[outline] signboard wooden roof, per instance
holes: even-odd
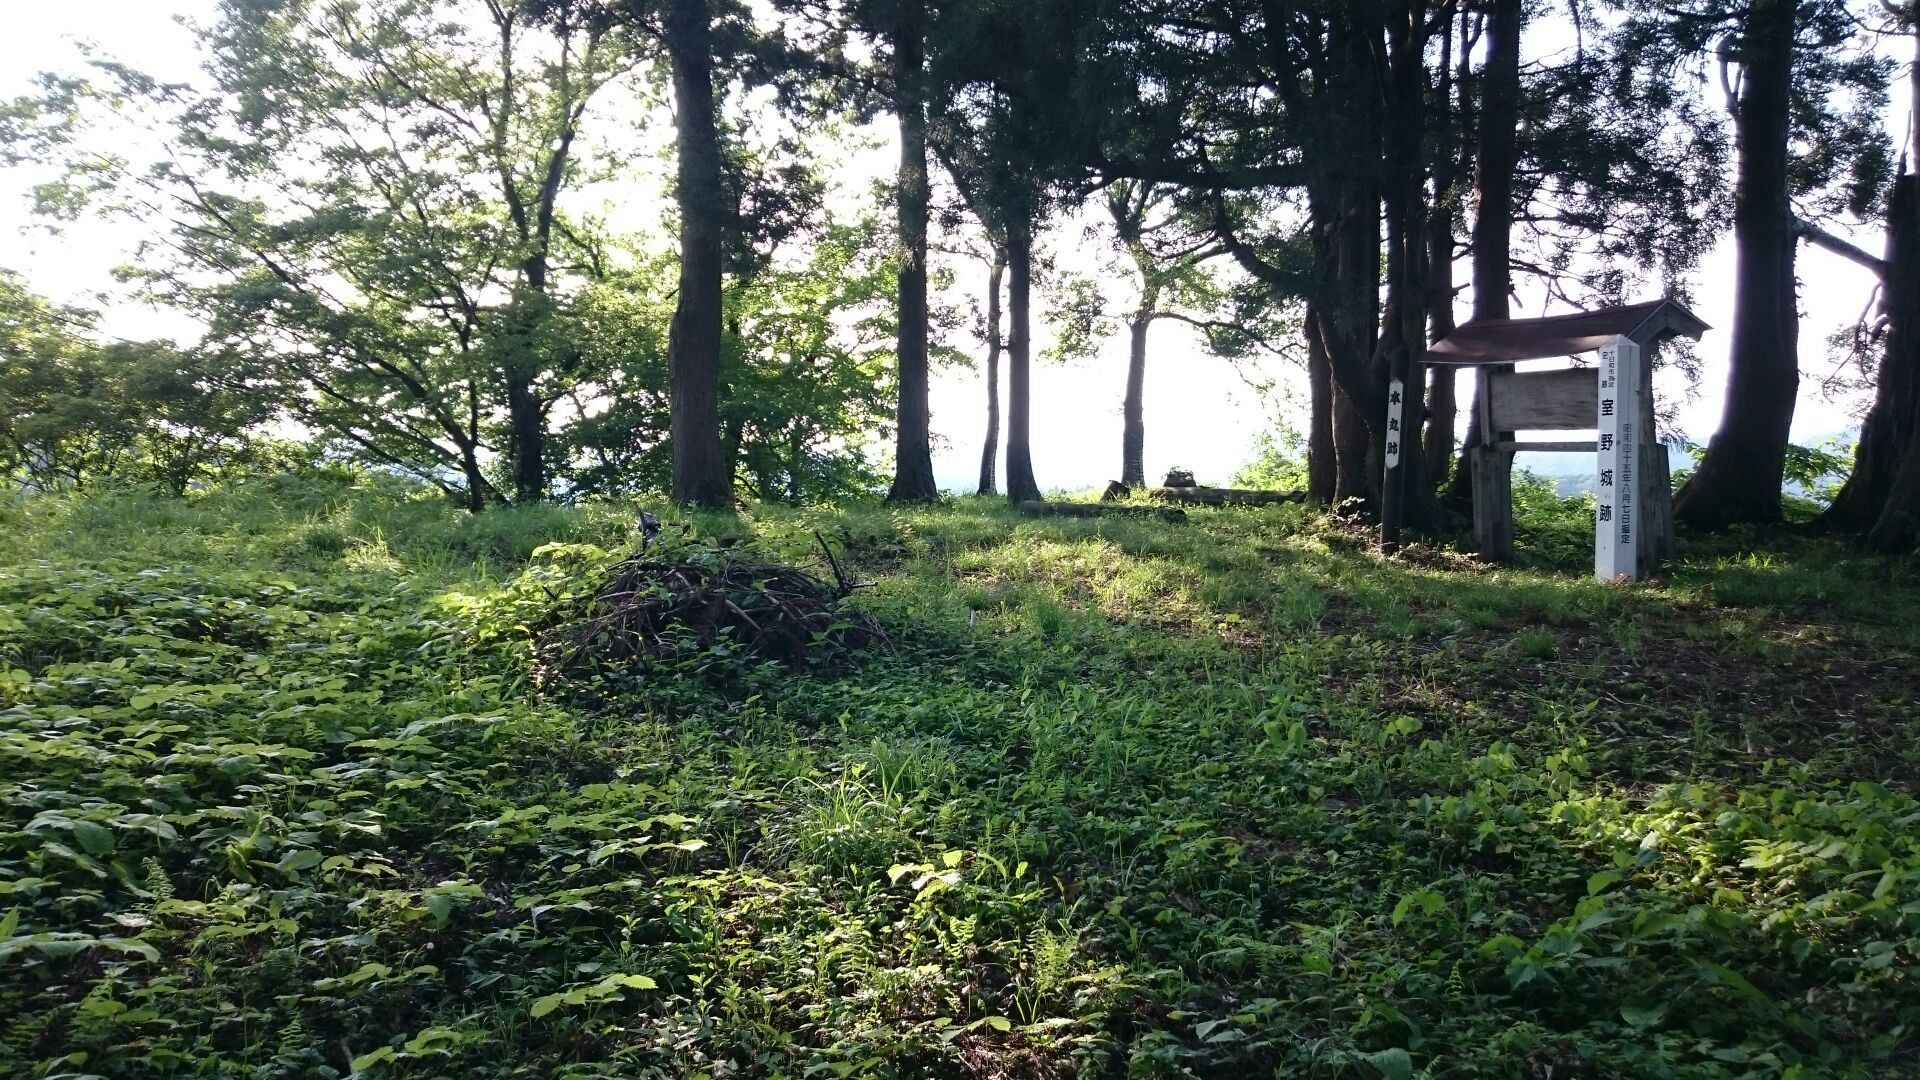
[[[1543,318],[1488,320],[1464,324],[1428,349],[1426,363],[1456,365],[1500,364],[1565,356],[1597,349],[1620,335],[1644,346],[1677,333],[1698,340],[1709,326],[1677,302],[1666,299]]]

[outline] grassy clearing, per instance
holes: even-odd
[[[1665,582],[1627,590],[1585,580],[1579,517],[1552,506],[1530,518],[1521,568],[1488,572],[1437,550],[1383,563],[1360,536],[1301,508],[1193,513],[1191,524],[1024,519],[972,499],[935,509],[760,510],[690,524],[806,560],[816,528],[840,541],[895,645],[846,671],[785,675],[721,653],[686,671],[649,673],[588,708],[529,685],[527,628],[591,553],[543,544],[624,545],[631,511],[613,506],[458,515],[430,498],[305,481],[173,502],[118,495],[0,507],[0,1072],[7,1075],[402,1076],[1908,1076],[1920,1069],[1920,753],[1913,736],[1920,569],[1802,540],[1692,548]]]

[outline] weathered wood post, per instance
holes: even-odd
[[[1471,474],[1476,551],[1483,560],[1505,563],[1512,555],[1514,525],[1511,492],[1511,473],[1513,452],[1500,447],[1502,435],[1496,427],[1493,412],[1494,383],[1500,371],[1484,366],[1479,369],[1475,390],[1475,408],[1478,414],[1480,443],[1469,449],[1468,457]]]

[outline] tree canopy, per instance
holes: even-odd
[[[1901,261],[1860,251],[1831,226],[1887,220],[1895,178],[1887,92],[1911,14],[1838,0],[1756,0],[1687,6],[1581,2],[1553,11],[1510,0],[972,2],[788,0],[758,8],[716,0],[225,0],[199,35],[204,77],[168,85],[103,56],[7,106],[0,131],[9,161],[50,171],[35,198],[50,225],[102,214],[145,238],[127,281],[205,328],[202,340],[164,354],[224,365],[250,426],[441,487],[468,506],[664,488],[677,500],[719,506],[737,497],[804,499],[867,490],[889,471],[894,499],[935,499],[929,388],[938,367],[965,359],[948,345],[957,305],[928,286],[955,279],[944,254],[981,235],[991,253],[990,408],[981,483],[1022,502],[1042,496],[1032,433],[1070,405],[1032,398],[1036,331],[1060,354],[1092,355],[1103,338],[1129,336],[1119,479],[1142,486],[1149,325],[1182,320],[1225,360],[1259,349],[1306,368],[1309,495],[1373,509],[1382,497],[1386,383],[1397,362],[1416,375],[1409,446],[1415,523],[1434,529],[1471,494],[1453,459],[1460,411],[1453,374],[1422,368],[1424,346],[1460,322],[1455,299],[1471,291],[1471,318],[1503,318],[1516,295],[1564,308],[1691,292],[1702,256],[1731,224],[1740,263],[1727,416],[1679,505],[1700,526],[1778,519],[1798,365],[1793,250],[1804,240],[1884,273]],[[1049,245],[1092,223],[1119,261],[1082,263],[1035,312]],[[863,183],[835,171],[835,156],[884,138],[898,160]],[[649,213],[615,205],[638,181],[667,198]],[[1006,469],[994,461],[1004,417]]]

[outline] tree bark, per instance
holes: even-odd
[[[1123,403],[1123,434],[1121,483],[1131,488],[1143,487],[1146,483],[1144,465],[1144,383],[1147,354],[1147,339],[1154,317],[1151,311],[1151,301],[1147,301],[1129,323],[1130,347],[1126,387]]]
[[[1397,352],[1406,354],[1401,427],[1396,431],[1390,418],[1381,439],[1399,444],[1400,461],[1383,492],[1383,543],[1397,543],[1400,527],[1425,528],[1436,522],[1438,506],[1427,478],[1420,433],[1425,411],[1426,322],[1428,305],[1426,245],[1429,215],[1424,186],[1428,76],[1425,55],[1427,40],[1426,0],[1408,0],[1389,25],[1388,38],[1394,100],[1385,134],[1386,178],[1382,189],[1386,234],[1386,293],[1382,336],[1373,365],[1381,376],[1391,380]]]
[[[1920,547],[1920,427],[1916,429],[1909,442],[1901,469],[1896,477],[1881,515],[1867,536],[1867,545],[1876,550],[1891,553],[1911,552]]]
[[[786,501],[796,505],[802,502],[805,494],[803,481],[805,462],[804,428],[796,423],[789,435],[786,495]]]
[[[509,456],[513,473],[516,504],[526,504],[542,500],[548,491],[545,464],[545,405],[534,388],[539,366],[535,345],[540,321],[545,313],[548,261],[543,247],[528,257],[523,266],[528,293],[511,317],[516,320],[518,334],[505,366],[508,413]]]
[[[1842,509],[1842,500],[1859,482],[1867,492],[1885,483],[1868,538],[1869,545],[1884,551],[1910,551],[1920,544],[1920,177],[1907,173],[1896,180],[1890,202],[1888,244],[1888,272],[1883,299],[1890,323],[1875,404],[1863,426],[1857,468],[1833,508]]]
[[[1484,95],[1481,107],[1474,180],[1476,213],[1472,237],[1472,267],[1474,291],[1473,320],[1510,318],[1511,269],[1510,252],[1513,223],[1513,185],[1516,162],[1521,35],[1524,18],[1522,0],[1493,0],[1488,31],[1488,55],[1483,75]]]
[[[1868,539],[1869,544],[1884,551],[1910,551],[1920,546],[1920,177],[1902,170],[1890,195],[1883,306],[1889,317],[1889,331],[1881,375],[1886,380],[1889,365],[1899,366],[1895,379],[1906,384],[1905,450]],[[1915,50],[1911,81],[1909,145],[1920,153],[1920,19],[1911,26]],[[1860,452],[1865,453],[1868,432],[1863,428]]]
[[[1386,158],[1387,100],[1380,90],[1393,80],[1379,48],[1385,23],[1371,19],[1379,8],[1342,9],[1332,16],[1328,32],[1329,71],[1323,95],[1337,105],[1339,125],[1326,150],[1326,160],[1307,185],[1308,220],[1316,265],[1314,319],[1307,332],[1319,336],[1336,394],[1334,421],[1337,458],[1336,503],[1370,514],[1378,511],[1381,488],[1388,375],[1386,357],[1379,351],[1381,266],[1381,187],[1391,164]]]
[[[464,494],[468,511],[475,513],[482,511],[486,505],[490,486],[479,463],[474,447],[470,445],[461,445],[461,464],[466,483]]]
[[[1892,550],[1914,546],[1919,529],[1902,521],[1920,517],[1920,495],[1911,483],[1904,485],[1898,501],[1894,496],[1908,469],[1920,474],[1920,442],[1914,441],[1920,428],[1920,177],[1906,172],[1904,159],[1901,174],[1895,178],[1888,200],[1887,231],[1880,310],[1887,320],[1885,351],[1877,371],[1875,400],[1863,422],[1852,473],[1823,518],[1835,528],[1869,532],[1869,538]],[[1920,140],[1920,20],[1911,27],[1915,52],[1911,81],[1910,140]]]
[[[986,318],[987,327],[986,385],[987,389],[987,422],[985,442],[981,460],[977,494],[990,495],[997,493],[996,467],[999,449],[1001,416],[1000,412],[999,373],[1002,349],[1001,316],[1002,283],[1007,263],[1006,252],[996,245],[989,277]]]
[[[1008,382],[1007,495],[1015,504],[1040,500],[1041,493],[1033,474],[1030,443],[1030,306],[1033,224],[1029,211],[1022,208],[1013,211],[1007,230],[1009,265],[1009,315]]]
[[[1513,179],[1516,166],[1521,39],[1525,16],[1522,0],[1493,0],[1489,14],[1487,58],[1482,73],[1482,100],[1478,115],[1474,174],[1475,214],[1471,238],[1473,300],[1472,321],[1511,318],[1511,238],[1513,223]],[[1469,414],[1468,434],[1445,499],[1451,506],[1470,507],[1472,499],[1471,471],[1466,456],[1481,437],[1478,408]],[[1475,395],[1484,391],[1483,371],[1476,371]]]
[[[546,365],[538,345],[544,324],[551,318],[549,289],[550,253],[558,200],[566,174],[567,163],[576,132],[574,122],[578,115],[574,102],[569,97],[561,102],[562,127],[549,147],[530,221],[524,204],[508,170],[502,166],[502,187],[523,242],[531,248],[522,264],[526,292],[515,312],[519,337],[506,368],[509,421],[509,454],[514,472],[516,503],[530,503],[546,498],[549,480],[545,456],[547,402],[534,387],[540,372]],[[504,137],[504,116],[496,130]],[[504,144],[495,152],[505,154]]]
[[[1434,202],[1426,238],[1428,343],[1442,340],[1454,330],[1454,206],[1471,163],[1461,160],[1467,144],[1462,127],[1466,117],[1464,86],[1468,75],[1470,48],[1463,42],[1456,62],[1452,26],[1462,16],[1458,0],[1445,0],[1442,46],[1433,89],[1432,128],[1437,133],[1432,171]],[[1439,488],[1448,485],[1452,469],[1457,409],[1456,386],[1457,368],[1451,365],[1432,365],[1429,370],[1426,415],[1423,419],[1423,460],[1430,472],[1429,483]]]
[[[1322,304],[1316,305],[1308,332],[1319,338],[1335,393],[1333,422],[1337,464],[1335,504],[1344,506],[1354,500],[1364,513],[1376,510],[1381,468],[1379,454],[1386,401],[1386,369],[1375,362],[1379,311],[1380,200],[1370,184],[1356,180],[1335,191],[1323,186],[1309,191],[1309,212],[1315,237],[1316,257],[1324,269]]]
[[[1797,394],[1797,299],[1795,289],[1795,246],[1787,179],[1796,0],[1750,0],[1742,26],[1742,84],[1735,120],[1738,173],[1733,217],[1737,260],[1729,380],[1722,420],[1697,471],[1675,500],[1675,518],[1697,528],[1714,529],[1736,524],[1779,521],[1785,458]]]
[[[509,432],[516,504],[528,504],[545,498],[547,484],[544,457],[545,409],[533,387],[534,372],[524,363],[517,359],[509,361],[506,374]]]
[[[676,307],[669,334],[670,432],[673,454],[673,497],[676,503],[717,508],[731,506],[731,461],[724,457],[720,440],[719,381],[722,311],[722,255],[725,221],[711,56],[711,14],[706,0],[668,0],[663,13],[664,37],[669,56],[674,96],[677,161],[676,193],[680,211],[680,266]]]
[[[1885,266],[1880,308],[1888,322],[1884,351],[1877,370],[1874,401],[1862,424],[1852,472],[1823,517],[1823,524],[1847,531],[1868,531],[1880,520],[1907,454],[1911,434],[1920,420],[1920,326],[1914,325],[1920,314],[1920,220],[1920,178],[1905,173],[1896,179],[1889,197]]]
[[[1334,396],[1328,359],[1318,336],[1309,332],[1307,342],[1310,409],[1307,465],[1309,502],[1325,505],[1333,503],[1338,485],[1338,458],[1335,439]],[[1309,300],[1307,320],[1310,327],[1314,321],[1313,302]]]
[[[939,497],[931,460],[928,337],[927,231],[929,192],[922,30],[911,4],[906,6],[906,16],[893,32],[893,74],[901,140],[897,201],[900,252],[897,347],[899,396],[896,424],[895,474],[887,499],[892,502],[927,502]]]
[[[1340,385],[1333,382],[1330,386],[1332,398],[1331,434],[1335,451],[1335,485],[1332,504],[1346,509],[1352,502],[1364,506],[1368,503],[1368,456],[1372,436],[1352,400]]]
[[[1456,392],[1457,367],[1451,365],[1437,364],[1430,366],[1426,422],[1423,449],[1424,460],[1437,475],[1430,478],[1437,486],[1445,486],[1450,480],[1448,472],[1453,462],[1458,408]],[[1454,330],[1452,310],[1453,289],[1451,247],[1453,238],[1451,226],[1442,215],[1436,214],[1431,226],[1429,241],[1429,338],[1436,343]]]

